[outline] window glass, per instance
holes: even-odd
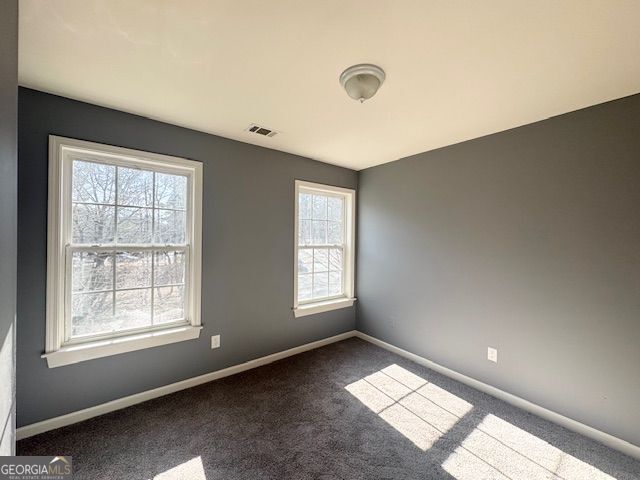
[[[340,195],[332,195],[300,189],[298,195],[298,221],[297,284],[298,302],[305,303],[344,295],[344,284],[343,279],[345,239],[345,198]]]
[[[70,247],[72,259],[71,278],[71,331],[67,333],[70,338],[119,332],[162,324],[185,321],[185,316],[187,216],[186,203],[188,180],[185,176],[74,159],[72,171],[72,239]]]

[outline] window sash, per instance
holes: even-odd
[[[320,245],[299,245],[297,248],[299,257],[299,251],[303,250],[326,249],[324,250],[339,249],[341,252],[341,293],[336,295],[330,295],[319,297],[313,297],[313,285],[315,272],[311,271],[312,279],[312,299],[298,300],[298,304],[302,305],[342,298],[346,297],[345,286],[345,250],[346,248],[344,244],[337,244],[333,245],[329,244],[324,244]],[[295,280],[298,284],[300,273],[298,271]],[[331,270],[327,270],[328,274]]]
[[[185,212],[185,245],[189,245],[191,241],[191,235],[193,224],[193,213],[190,200],[193,196],[193,175],[189,172],[185,172],[182,167],[170,165],[146,165],[142,159],[111,155],[107,153],[84,152],[81,154],[70,152],[60,160],[65,164],[63,183],[62,187],[67,211],[63,213],[63,218],[67,219],[64,228],[65,243],[69,244],[73,237],[73,205],[92,205],[110,207],[114,207],[114,241],[108,245],[118,244],[118,211],[122,208],[136,208],[151,211],[152,239],[155,241],[156,211],[162,211]],[[113,203],[73,201],[73,161],[96,163],[115,167],[114,190],[114,198]],[[147,171],[153,173],[152,194],[152,206],[138,206],[119,203],[119,177],[118,168],[123,168]],[[184,208],[171,208],[156,206],[156,174],[178,175],[186,177],[186,195]]]
[[[112,156],[97,153],[86,155],[71,154],[62,160],[68,162],[65,181],[63,185],[63,193],[67,199],[64,217],[68,218],[64,232],[66,243],[64,263],[65,267],[64,312],[62,339],[62,346],[104,339],[167,328],[191,323],[189,316],[191,311],[190,278],[190,248],[193,214],[189,199],[192,199],[193,177],[176,168],[141,165],[138,160]],[[72,261],[74,252],[116,253],[121,252],[143,252],[152,251],[151,272],[151,284],[148,288],[151,292],[150,306],[151,324],[143,327],[72,337],[72,278],[73,270]],[[157,243],[141,244],[127,244],[118,242],[118,210],[128,206],[119,203],[119,168],[125,168],[149,171],[153,174],[152,193],[152,206],[138,206],[134,207],[151,211],[152,236],[155,236],[156,210],[185,211],[185,229],[184,244],[161,244]],[[113,204],[103,204],[114,207],[114,241],[107,244],[70,244],[73,237],[73,204],[101,205],[98,203],[73,201],[73,161],[86,161],[108,165],[115,167],[114,190]],[[185,251],[185,272],[183,288],[183,310],[185,317],[175,321],[154,325],[155,299],[155,259],[153,255],[154,251]],[[165,174],[186,176],[186,190],[185,207],[182,209],[158,207],[156,203],[156,174]],[[114,261],[113,270],[112,289],[104,291],[113,293],[113,310],[117,309],[116,292],[136,289],[116,289],[116,265]]]
[[[63,345],[68,345],[138,333],[173,327],[180,325],[190,324],[189,312],[190,284],[190,247],[183,245],[167,245],[108,245],[101,246],[79,245],[68,245],[65,254],[65,275],[64,338]],[[79,294],[102,293],[113,293],[113,308],[116,309],[116,292],[148,289],[151,290],[151,325],[136,328],[116,330],[109,332],[85,335],[75,337],[71,336],[72,326],[73,264],[72,266],[74,252],[103,253],[111,253],[115,256],[119,252],[152,252],[150,279],[150,286],[142,287],[116,288],[116,277],[117,267],[115,261],[112,270],[112,288],[108,289],[83,292]],[[154,325],[154,288],[180,286],[184,287],[183,300],[183,309],[185,317],[175,321]],[[185,264],[184,283],[178,284],[171,284],[155,285],[155,252],[183,252],[185,256]]]

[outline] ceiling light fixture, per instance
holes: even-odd
[[[361,102],[361,103],[373,97],[385,80],[385,73],[380,67],[370,64],[359,64],[347,68],[340,76],[340,83],[350,97]]]

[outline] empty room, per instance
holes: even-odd
[[[320,0],[0,0],[0,480],[446,479],[455,480],[640,480],[640,2],[636,0]]]

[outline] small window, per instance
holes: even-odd
[[[294,313],[299,316],[353,305],[354,265],[354,201],[355,194],[354,190],[299,181],[296,181],[296,218],[295,239],[296,243],[295,264]]]
[[[50,173],[48,272],[47,357],[50,365],[72,363],[85,359],[73,354],[81,344],[84,355],[91,358],[196,337],[199,333],[200,319],[201,163],[193,161],[51,136]],[[109,341],[118,338],[117,344]]]

